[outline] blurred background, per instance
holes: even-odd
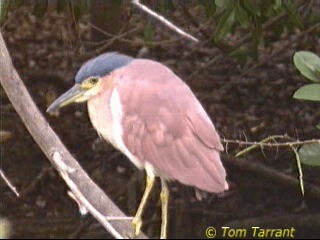
[[[292,98],[295,91],[307,82],[296,69],[293,63],[293,54],[299,50],[308,50],[320,55],[320,1],[259,0],[189,1],[166,0],[141,1],[146,5],[201,41],[196,43],[184,38],[136,8],[128,1],[93,1],[51,0],[24,1],[1,1],[0,10],[1,30],[16,68],[38,106],[43,113],[53,100],[72,85],[75,73],[84,61],[103,52],[116,51],[133,56],[157,60],[168,66],[191,87],[209,114],[222,138],[249,141],[259,141],[269,136],[288,134],[291,138],[304,140],[320,137],[316,126],[320,121],[319,103],[300,101]],[[0,180],[0,216],[7,229],[10,221],[11,236],[17,238],[110,238],[107,232],[90,216],[80,216],[77,204],[67,196],[67,187],[49,163],[26,129],[1,88],[1,168],[17,188],[21,195],[18,199],[4,183]],[[169,238],[205,238],[205,229],[210,226],[218,227],[227,226],[246,228],[257,226],[273,228],[296,227],[296,238],[320,238],[320,199],[307,193],[303,199],[299,186],[285,186],[277,184],[247,169],[235,168],[227,163],[227,169],[230,191],[220,195],[210,195],[202,201],[195,200],[194,189],[170,182],[171,196],[169,210]],[[100,138],[89,122],[86,105],[72,105],[46,118],[67,147],[94,180],[128,216],[133,216],[137,208],[144,189],[144,173],[140,172],[123,156]],[[243,158],[297,178],[298,172],[294,152],[289,148],[267,148],[250,152]],[[144,218],[144,233],[154,238],[159,236],[160,217],[159,184],[150,199]],[[320,167],[303,165],[304,183],[320,188]],[[236,144],[224,145],[228,151],[221,158],[234,155],[244,147]]]

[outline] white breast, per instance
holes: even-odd
[[[128,149],[125,145],[123,141],[123,129],[121,124],[123,115],[122,107],[120,97],[118,92],[116,88],[114,88],[109,99],[105,101],[109,103],[108,110],[106,106],[100,106],[101,102],[104,102],[96,99],[89,100],[88,104],[88,108],[90,119],[94,127],[102,137],[112,144],[116,148],[126,155],[131,161],[134,165],[140,169],[144,169],[144,164],[133,155]],[[109,124],[104,124],[106,120]]]
[[[112,118],[110,110],[110,98],[111,92],[107,93],[105,93],[96,97],[92,98],[88,101],[88,110],[90,119],[93,126],[97,131],[99,135],[116,147],[114,144],[115,143],[113,138],[112,131]]]

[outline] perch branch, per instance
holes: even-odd
[[[1,177],[5,182],[10,189],[14,192],[17,197],[20,197],[20,195],[16,189],[16,188],[5,175],[2,170],[1,168],[0,170],[0,175]]]
[[[198,39],[192,36],[176,26],[172,23],[166,19],[162,16],[156,13],[146,6],[139,2],[141,1],[137,0],[132,0],[132,4],[139,8],[139,9],[155,18],[172,30],[185,37],[193,41],[194,42],[198,43],[199,41]]]
[[[72,195],[76,198],[78,203],[89,211],[103,226],[114,238],[128,238],[128,234],[133,233],[130,221],[115,221],[109,222],[107,217],[121,217],[126,218],[126,216],[112,201],[92,180],[68,151],[59,138],[51,128],[38,109],[32,99],[15,69],[13,65],[1,33],[0,34],[0,82],[9,99],[30,133],[39,146],[52,164],[58,171],[69,187],[72,192]],[[144,235],[140,235],[141,239],[146,237]]]

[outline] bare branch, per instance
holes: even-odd
[[[272,148],[285,147],[300,146],[306,144],[320,144],[320,139],[316,139],[301,141],[300,140],[289,142],[274,143],[268,142],[258,142],[254,141],[254,142],[249,141],[235,140],[223,139],[222,141],[229,144],[231,143],[241,145],[251,146],[260,147],[268,147]]]
[[[107,218],[114,217],[126,219],[127,217],[97,185],[91,179],[69,152],[58,137],[51,128],[38,109],[27,91],[13,65],[1,33],[0,34],[0,81],[9,99],[30,133],[52,164],[63,178],[69,187],[77,201],[89,211],[104,227],[114,238],[128,238],[129,234],[133,233],[130,221],[115,221],[109,222]],[[145,238],[146,236],[140,234],[139,238]]]
[[[20,197],[20,195],[14,186],[10,181],[5,175],[2,170],[1,168],[0,171],[0,175],[1,177],[12,191],[14,192],[17,197]]]
[[[199,41],[198,39],[192,36],[176,26],[172,23],[166,19],[162,16],[156,13],[150,9],[146,6],[139,2],[141,1],[137,0],[132,0],[132,4],[133,4],[138,7],[142,11],[147,13],[174,31],[187,38],[193,41],[194,42],[198,43]]]

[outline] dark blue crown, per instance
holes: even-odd
[[[90,77],[101,77],[105,76],[111,72],[128,64],[135,59],[126,55],[120,54],[116,52],[111,52],[109,53],[105,53],[98,56],[89,60],[81,66],[75,77],[75,81],[76,83],[80,83],[86,79]]]

